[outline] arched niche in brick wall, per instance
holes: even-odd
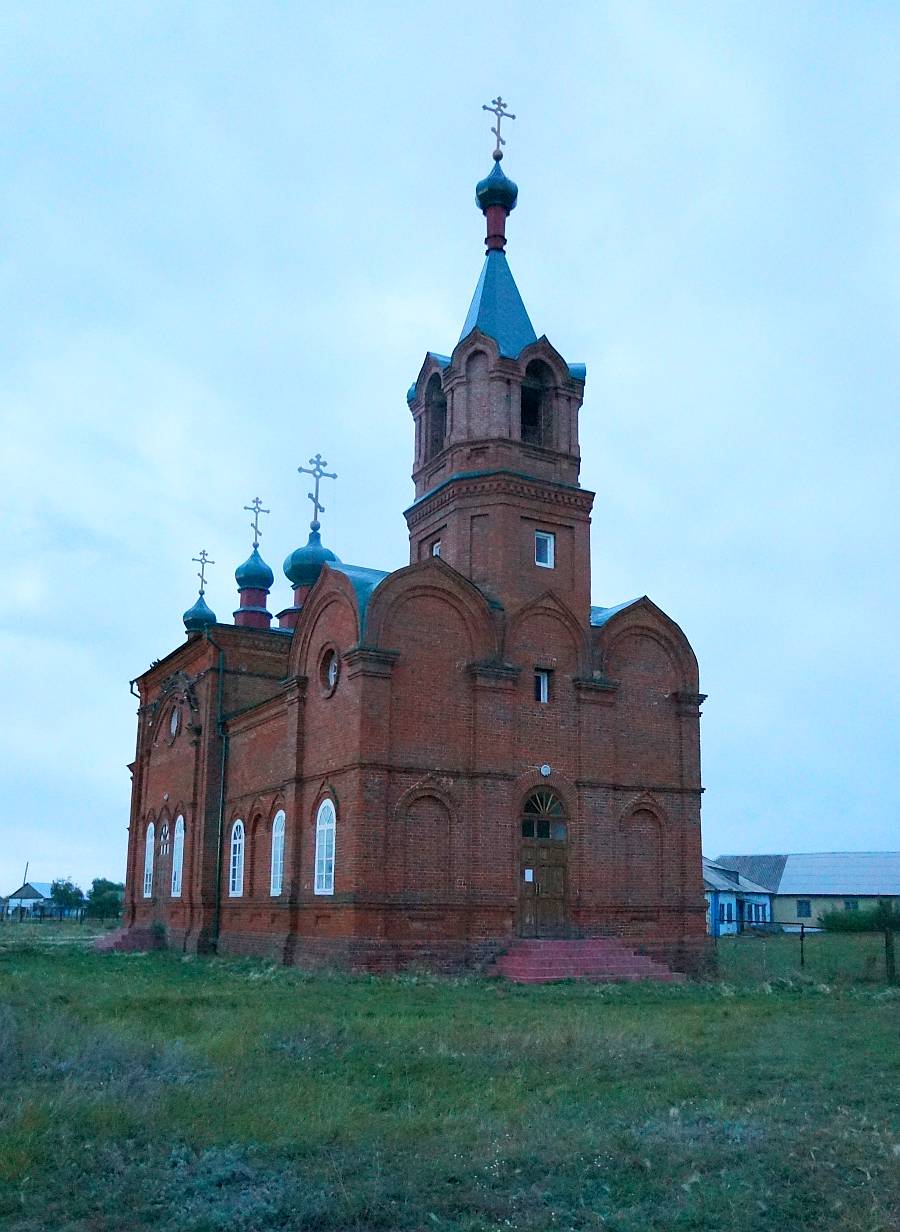
[[[633,808],[622,820],[619,830],[624,900],[628,906],[647,908],[657,906],[662,896],[663,888],[663,827],[661,819],[656,811],[645,806]]]

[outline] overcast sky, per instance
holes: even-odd
[[[898,848],[898,328],[900,301],[900,11],[895,3],[459,3],[4,3],[0,14],[3,109],[0,393],[5,600],[0,615],[1,892],[30,878],[123,876],[136,716],[127,681],[183,641],[182,613],[197,595],[192,556],[205,546],[214,559],[207,598],[222,620],[236,607],[233,571],[251,546],[244,505],[258,493],[269,507],[261,550],[277,573],[273,612],[289,601],[281,560],[306,539],[310,505],[295,467],[320,450],[341,476],[324,497],[323,537],[344,561],[390,569],[406,564],[413,431],[404,396],[427,350],[453,349],[481,268],[483,227],[472,188],[491,167],[490,119],[480,107],[500,90],[513,109],[504,168],[521,186],[507,251],[532,321],[568,360],[587,363],[582,482],[597,492],[592,535],[593,602],[607,606],[646,593],[684,628],[699,657],[703,690],[704,846],[706,853]]]

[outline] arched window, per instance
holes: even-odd
[[[428,461],[443,449],[446,435],[447,403],[441,385],[441,379],[438,373],[434,373],[427,384],[425,396],[425,422],[424,461]]]
[[[319,807],[316,822],[315,864],[315,875],[314,890],[315,894],[333,894],[334,890],[335,839],[336,817],[334,803],[326,798]]]
[[[522,837],[563,842],[567,836],[567,827],[563,805],[557,796],[550,790],[542,789],[532,793],[524,803],[521,827]]]
[[[272,828],[270,896],[280,895],[282,891],[284,862],[285,812],[280,809],[275,816]]]
[[[155,824],[151,821],[146,829],[143,886],[143,898],[152,898],[153,888],[154,850],[155,842]]]
[[[167,822],[164,822],[161,827],[160,842],[160,857],[168,856],[170,847],[169,827]]]
[[[185,824],[183,816],[179,815],[176,819],[174,833],[172,865],[171,896],[176,898],[181,896],[183,859]]]
[[[243,822],[239,819],[234,822],[231,834],[229,875],[229,897],[240,897],[243,893],[245,832]]]
[[[524,443],[552,448],[554,442],[554,432],[551,390],[553,378],[551,370],[543,361],[535,360],[528,364],[521,389],[521,439]]]

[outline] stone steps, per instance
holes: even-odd
[[[684,977],[646,955],[640,954],[615,938],[591,938],[572,940],[544,940],[522,939],[513,943],[489,968],[488,973],[517,983],[530,984],[575,979],[603,982],[650,980],[669,983],[682,981]]]

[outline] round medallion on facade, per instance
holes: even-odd
[[[551,766],[545,763],[540,766],[540,774],[546,778],[551,776],[552,770]]]
[[[319,673],[322,690],[326,696],[331,696],[336,688],[340,673],[340,658],[336,649],[328,647],[321,657]]]

